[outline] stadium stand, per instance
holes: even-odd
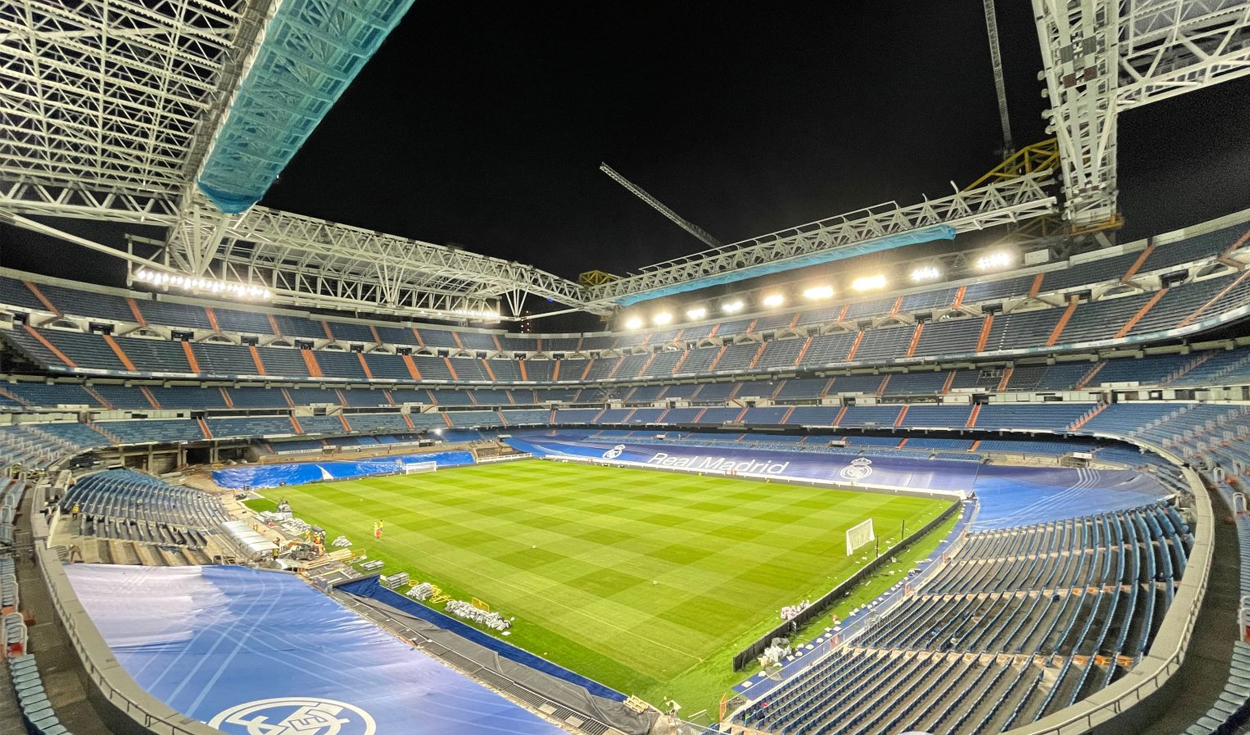
[[[1071,705],[1078,697],[1108,686],[1126,661],[1132,661],[1148,648],[1154,616],[1169,606],[1174,582],[1182,575],[1190,539],[1173,524],[1173,517],[1163,508],[1153,507],[969,534],[956,562],[950,563],[863,636],[738,715],[741,723],[770,732],[826,732],[835,722],[841,732],[909,731],[994,732],[1031,722]],[[1045,665],[1055,658],[1062,662],[1053,678]]]
[[[507,430],[524,436],[564,426],[603,441],[794,453],[842,462],[867,458],[973,467],[989,478],[1000,464],[1095,463],[1068,495],[1039,502],[1020,491],[981,498],[981,513],[948,561],[851,643],[752,702],[735,717],[739,724],[789,732],[818,732],[836,726],[863,733],[918,726],[943,731],[998,731],[1055,713],[1116,681],[1141,658],[1182,580],[1195,536],[1173,506],[1100,487],[1106,466],[1135,467],[1183,503],[1189,490],[1170,461],[1124,440],[1171,452],[1207,473],[1223,493],[1250,471],[1250,412],[1237,389],[1250,384],[1250,348],[1240,341],[1151,343],[1167,330],[1201,331],[1241,317],[1250,295],[1237,273],[1189,270],[1165,287],[1140,276],[1210,260],[1229,244],[1210,237],[1204,244],[1175,243],[1098,260],[1094,266],[997,277],[963,287],[943,286],[845,303],[652,332],[522,336],[450,328],[325,320],[317,316],[135,298],[136,308],[151,325],[196,331],[170,340],[160,331],[104,335],[76,317],[133,326],[134,311],[122,295],[48,284],[41,292],[62,316],[0,328],[0,338],[14,353],[58,377],[13,375],[0,382],[0,412],[17,414],[23,423],[0,425],[0,462],[40,468],[71,454],[140,444],[251,447],[260,455],[382,450],[438,436],[479,442]],[[200,494],[129,470],[90,474],[60,501],[81,504],[84,536],[203,547],[223,511]],[[48,313],[46,303],[20,280],[0,277],[0,300],[12,314]],[[1136,265],[1137,291],[1118,280]],[[1113,345],[1105,353],[1075,347],[1081,343]],[[1079,292],[1072,302],[1036,295]],[[955,313],[956,302],[990,307]],[[549,360],[515,351],[576,356]],[[264,337],[257,346],[239,343],[246,334]]]
[[[229,518],[218,502],[201,491],[171,486],[152,477],[128,470],[113,470],[86,476],[73,485],[60,502],[63,513],[78,507],[82,515],[82,533],[89,535],[161,543],[193,544],[203,548],[206,535]],[[186,541],[187,536],[195,537],[195,541]]]

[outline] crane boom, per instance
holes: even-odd
[[[722,243],[703,229],[683,218],[640,187],[630,181],[614,170],[605,163],[601,163],[600,169],[615,181],[674,223],[694,236],[710,247],[715,248],[723,247]]]
[[[1003,139],[1003,157],[1009,156],[1015,150],[1011,133],[1004,79],[994,0],[983,0],[984,12],[990,49],[992,66],[993,71]]]

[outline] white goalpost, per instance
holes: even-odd
[[[433,461],[421,461],[417,462],[407,463],[403,465],[403,474],[407,475],[428,472],[432,472],[438,470],[437,462]]]
[[[859,548],[875,540],[875,536],[872,519],[870,518],[849,529],[846,533],[847,555],[850,556]]]

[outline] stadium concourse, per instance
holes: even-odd
[[[106,289],[9,272],[0,281],[0,332],[11,371],[0,384],[0,458],[10,467],[0,525],[5,552],[41,574],[109,720],[109,702],[137,702],[152,720],[181,717],[183,732],[245,733],[262,721],[337,723],[342,732],[399,732],[419,712],[422,733],[663,731],[663,698],[677,694],[696,730],[781,733],[1056,732],[1074,721],[1140,729],[1155,691],[1195,664],[1189,646],[1214,648],[1189,703],[1160,720],[1178,732],[1224,732],[1242,719],[1250,696],[1235,604],[1205,593],[1239,558],[1212,556],[1222,516],[1250,535],[1239,487],[1250,468],[1250,340],[1232,335],[1250,309],[1244,248],[1250,217],[1244,212],[1070,267],[1037,266],[970,281],[662,330],[542,335],[324,316]],[[862,572],[837,531],[812,528],[836,489],[868,494],[865,509],[900,494],[939,500],[956,515],[915,523]],[[707,643],[698,665],[666,671],[656,650],[575,622],[546,610],[532,587],[627,621],[652,640]],[[519,458],[624,468],[658,479],[634,490],[608,479],[592,493],[572,482],[564,498],[513,463]],[[31,730],[57,734],[60,691],[42,682],[49,669],[26,662],[9,670]],[[503,547],[558,519],[565,530],[523,568],[524,588],[508,582]],[[3,626],[10,652],[31,645],[15,611]],[[695,496],[692,473],[750,484],[750,491],[709,484]],[[402,495],[424,482],[459,489],[427,497]],[[765,600],[758,609],[726,604],[703,629],[719,600]],[[358,529],[377,519],[386,532],[373,546]],[[5,610],[25,609],[16,586],[8,585]],[[445,511],[403,515],[444,497]],[[470,489],[470,472],[502,478]],[[1199,614],[1220,616],[1220,624],[1194,629]],[[576,559],[603,559],[601,568],[570,566]],[[363,482],[351,493],[320,483]],[[743,558],[711,552],[728,541]],[[716,579],[698,603],[692,586]],[[295,518],[280,512],[281,499],[294,499]],[[418,463],[435,475],[402,475]],[[717,494],[740,494],[738,511]],[[903,578],[887,573],[907,557]]]

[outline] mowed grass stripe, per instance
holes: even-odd
[[[267,495],[289,499],[299,516],[349,538],[373,557],[386,559],[388,573],[404,570],[464,594],[480,597],[519,621],[511,641],[621,689],[665,681],[714,654],[753,629],[768,626],[781,606],[827,590],[856,566],[845,555],[845,530],[871,516],[881,537],[896,536],[903,521],[914,531],[946,507],[941,501],[652,471],[536,461],[526,461],[405,476],[283,488]],[[369,535],[373,521],[386,521],[385,538],[378,544]]]

